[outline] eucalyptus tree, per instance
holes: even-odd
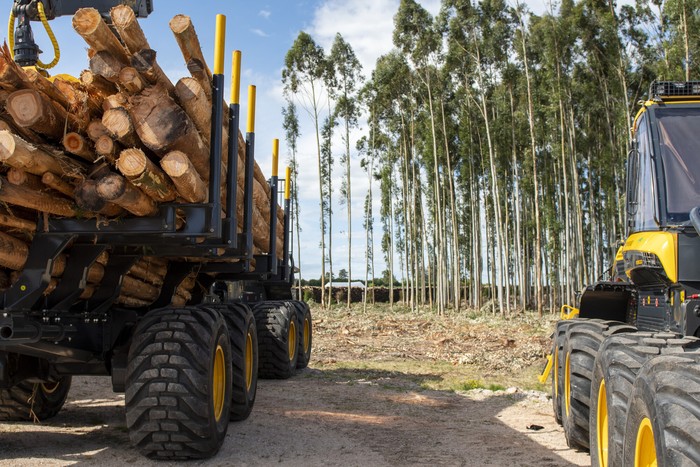
[[[331,48],[329,60],[334,68],[337,82],[338,94],[334,113],[336,118],[342,119],[344,128],[343,141],[346,150],[341,157],[341,163],[344,168],[344,175],[340,190],[341,204],[345,204],[347,211],[348,275],[348,291],[350,291],[352,276],[352,209],[351,168],[351,129],[357,127],[360,110],[359,101],[357,95],[359,88],[362,84],[362,67],[351,46],[343,39],[342,35],[338,33]],[[351,294],[347,293],[347,307],[351,307]]]
[[[413,0],[402,0],[394,20],[395,25],[393,40],[397,48],[409,59],[419,83],[423,86],[424,95],[423,100],[427,105],[429,121],[430,149],[429,153],[432,157],[432,188],[431,193],[434,203],[434,215],[436,262],[436,301],[438,312],[442,313],[447,303],[448,278],[446,264],[448,260],[445,238],[445,212],[441,184],[441,167],[438,151],[437,121],[433,95],[442,44],[442,37],[436,23],[428,11]]]
[[[312,119],[315,131],[319,180],[319,199],[321,230],[321,300],[325,307],[325,289],[326,235],[324,219],[325,215],[323,203],[324,195],[323,191],[322,164],[320,133],[321,112],[324,104],[324,88],[328,73],[328,64],[322,47],[316,44],[312,37],[302,30],[285,56],[285,67],[282,74],[285,92],[296,97]]]
[[[285,131],[285,137],[290,154],[289,165],[291,172],[291,179],[285,183],[291,183],[292,222],[296,235],[297,258],[296,265],[299,270],[298,285],[298,299],[302,300],[301,277],[301,246],[300,235],[301,231],[300,222],[299,197],[297,184],[298,176],[297,151],[300,134],[300,127],[296,107],[293,101],[287,98],[287,106],[282,109],[283,117],[283,127]]]

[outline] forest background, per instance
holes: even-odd
[[[307,32],[300,32],[286,56],[282,78],[287,105],[284,109],[286,140],[296,177],[301,129],[313,133],[316,147],[302,149],[317,155],[319,205],[315,213],[296,210],[294,255],[298,264],[319,263],[322,276],[312,284],[341,286],[351,281],[401,288],[404,301],[411,307],[429,305],[441,312],[448,308],[483,308],[506,314],[526,308],[542,312],[573,301],[577,290],[604,275],[625,232],[625,160],[629,151],[631,122],[640,99],[645,99],[652,80],[688,80],[700,76],[694,54],[700,44],[700,4],[695,0],[639,0],[633,5],[601,0],[564,0],[541,15],[532,14],[525,5],[501,0],[443,0],[438,15],[432,15],[415,0],[402,0],[394,18],[393,51],[378,58],[373,71],[363,71],[351,45],[338,33],[330,49],[325,51]],[[298,218],[317,217],[321,238],[318,252],[302,251]],[[358,157],[367,178],[367,193],[352,192],[350,160]],[[342,241],[348,246],[344,255],[333,254],[337,236],[332,223],[339,217],[347,222]],[[362,226],[352,225],[353,197],[364,196]],[[350,269],[358,251],[364,252],[364,270]],[[381,272],[374,268],[379,260],[387,267]],[[324,302],[334,298],[324,293]]]

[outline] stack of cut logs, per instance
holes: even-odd
[[[172,202],[195,203],[208,202],[209,146],[211,133],[212,77],[189,16],[177,15],[169,23],[191,76],[182,78],[175,85],[162,70],[131,8],[122,4],[111,10],[112,27],[107,25],[97,10],[90,8],[78,10],[73,19],[73,27],[88,45],[89,70],[81,72],[79,79],[62,75],[49,79],[35,69],[24,69],[14,64],[7,44],[0,51],[0,291],[10,286],[24,266],[39,215],[92,218],[99,224],[127,216],[152,216],[158,214],[158,204]],[[157,299],[168,264],[166,259],[145,256],[125,276],[119,302],[127,306],[143,306]],[[256,252],[269,251],[270,188],[256,163],[253,192],[253,235]],[[243,220],[245,142],[239,132],[237,205],[239,231]],[[89,297],[101,281],[108,256],[104,254],[90,269],[83,298]],[[189,299],[195,278],[189,277],[178,289],[174,303],[183,303]],[[49,293],[55,287],[65,267],[65,255],[55,261]],[[283,214],[279,208],[274,214],[277,218],[277,251],[281,257]],[[223,155],[227,154],[228,126],[224,123]],[[222,163],[222,179],[225,183],[227,166],[225,159]],[[222,182],[222,201],[225,195],[225,187]]]

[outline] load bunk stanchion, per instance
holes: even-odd
[[[227,188],[226,201],[226,236],[227,242],[232,249],[237,249],[239,244],[237,232],[237,200],[238,158],[239,140],[238,140],[240,113],[240,81],[241,51],[235,50],[232,56],[232,75],[231,96],[229,108],[228,133],[228,168],[226,184]]]
[[[272,169],[270,183],[271,194],[270,199],[270,214],[269,233],[270,237],[269,248],[269,254],[270,258],[269,265],[269,272],[275,276],[277,273],[277,208],[278,184],[278,170],[279,148],[279,139],[273,139],[272,164]]]
[[[211,216],[210,232],[217,238],[222,238],[221,199],[221,172],[223,128],[224,78],[224,59],[226,24],[226,16],[219,14],[216,18],[216,29],[215,52],[213,79],[212,111],[211,128],[210,158],[209,201],[212,209]]]
[[[283,265],[284,281],[289,283],[290,277],[290,234],[289,236],[290,228],[290,209],[291,203],[290,199],[291,189],[291,168],[286,166],[285,179],[284,204],[284,242]]]
[[[244,180],[244,219],[243,228],[245,240],[244,244],[245,254],[245,272],[251,272],[251,261],[253,258],[253,235],[252,231],[253,215],[253,191],[254,171],[255,127],[256,88],[253,84],[248,86],[248,111],[247,120],[246,143],[245,175]]]

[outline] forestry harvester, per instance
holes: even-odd
[[[126,392],[126,423],[132,443],[148,457],[174,459],[206,458],[215,454],[223,443],[229,421],[246,419],[254,406],[258,378],[287,378],[308,364],[311,352],[311,315],[307,304],[292,299],[291,288],[295,271],[290,254],[290,169],[283,180],[277,176],[278,140],[273,141],[273,176],[266,181],[255,161],[255,87],[249,86],[247,130],[244,138],[239,132],[240,51],[233,52],[232,92],[229,106],[223,101],[225,16],[217,15],[214,68],[209,71],[189,17],[178,15],[169,23],[192,76],[173,84],[158,65],[137,20],[152,13],[151,0],[15,0],[10,21],[10,47],[0,51],[0,337],[0,421],[42,421],[57,415],[64,404],[74,375],[109,375],[115,392]],[[58,59],[58,43],[50,31],[49,20],[61,15],[73,15],[73,27],[89,45],[90,68],[78,79],[61,75],[49,78],[41,61],[29,22],[41,21],[48,30]],[[284,204],[277,205],[283,181]]]
[[[593,466],[700,466],[700,303],[700,81],[689,82],[654,82],[634,121],[632,132],[632,147],[627,160],[626,212],[627,238],[617,252],[608,278],[587,287],[581,296],[578,308],[565,306],[553,336],[552,353],[541,382],[552,372],[552,398],[555,417],[563,426],[569,447],[590,451]]]

